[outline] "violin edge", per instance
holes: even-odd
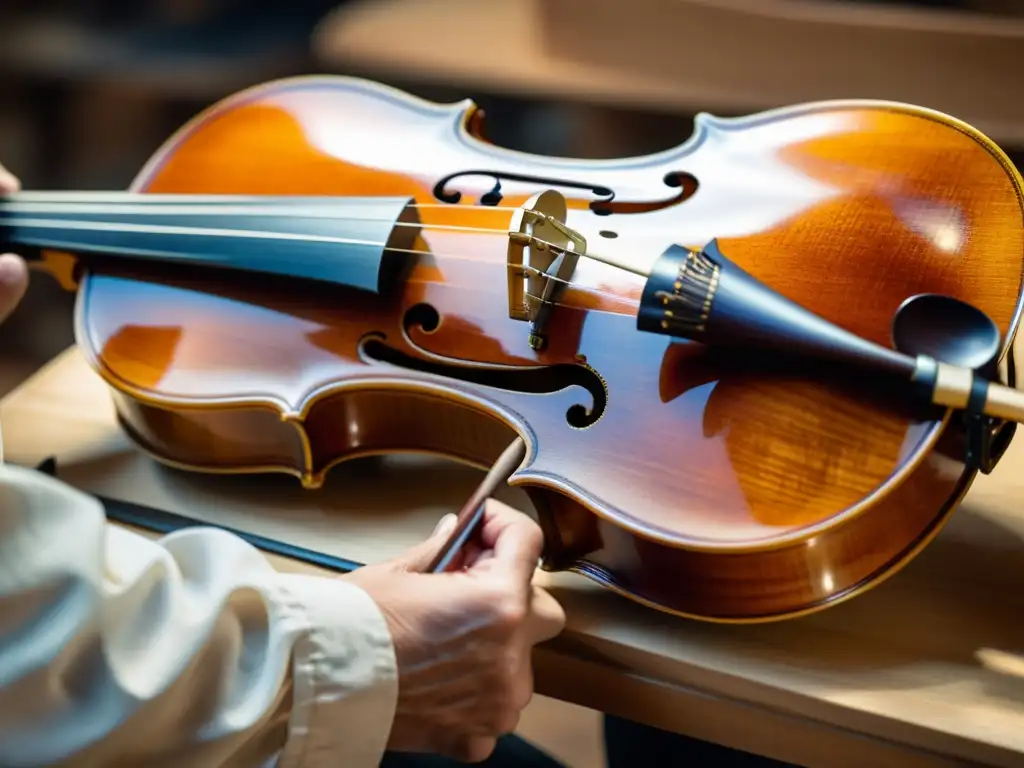
[[[450,122],[454,135],[473,149],[502,158],[552,166],[576,166],[582,159],[599,170],[621,170],[631,166],[644,167],[683,157],[697,149],[705,138],[709,128],[735,129],[812,113],[842,110],[865,110],[875,112],[892,112],[922,117],[947,125],[969,136],[987,149],[1004,168],[1024,195],[1024,178],[998,143],[971,123],[941,110],[914,103],[889,99],[855,98],[820,99],[796,102],[733,116],[721,116],[705,109],[694,114],[694,130],[674,145],[645,154],[600,158],[540,155],[495,144],[485,139],[486,113],[472,97],[448,102],[436,101],[385,83],[353,75],[318,73],[280,77],[246,87],[213,102],[180,125],[151,155],[128,187],[129,191],[138,191],[151,179],[182,140],[210,119],[247,103],[273,96],[275,92],[305,86],[348,87],[375,98],[387,99],[412,109],[429,112]]]

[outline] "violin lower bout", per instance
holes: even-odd
[[[781,620],[820,610],[871,588],[912,559],[942,527],[973,476],[956,457],[962,455],[962,441],[956,426],[949,424],[938,449],[929,452],[901,484],[842,524],[824,528],[820,534],[786,545],[729,551],[695,549],[631,528],[598,507],[580,502],[565,490],[522,469],[509,482],[526,490],[545,534],[544,570],[575,572],[627,598],[665,612],[708,621],[746,623]],[[299,477],[306,488],[318,488],[333,465],[356,457],[397,452],[424,452],[446,456],[482,468],[490,465],[518,432],[509,418],[484,409],[457,390],[427,392],[422,384],[343,388],[319,400],[302,420],[284,417],[268,406],[218,409],[162,408],[115,390],[114,396],[121,423],[135,442],[166,464],[203,472],[244,473],[285,470]]]
[[[531,494],[546,534],[545,570],[575,572],[633,601],[679,616],[720,623],[761,623],[791,619],[837,605],[876,586],[908,564],[939,533],[967,489],[973,476],[956,457],[963,446],[960,437],[953,432],[944,436],[942,449],[930,452],[901,485],[857,514],[808,538],[775,547],[724,552],[681,548],[668,542],[635,533],[557,494]]]

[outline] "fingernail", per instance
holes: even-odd
[[[450,533],[454,528],[458,517],[452,513],[448,513],[439,520],[433,532],[432,536],[437,536]]]

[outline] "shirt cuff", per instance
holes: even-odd
[[[333,578],[280,573],[278,600],[285,610],[304,617],[308,629],[294,644],[293,702],[288,739],[277,763],[278,768],[338,768],[340,755],[346,768],[377,768],[385,752],[395,714],[398,691],[397,665],[391,635],[384,615],[369,594],[352,583]]]

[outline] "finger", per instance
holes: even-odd
[[[459,564],[460,569],[468,569],[473,567],[489,554],[489,550],[484,550],[475,542],[471,540],[466,542],[460,554],[457,559]]]
[[[2,165],[0,165],[0,193],[6,194],[16,192],[20,190],[20,180],[15,176]]]
[[[530,605],[524,628],[524,635],[528,644],[533,645],[551,639],[562,632],[566,623],[566,616],[563,608],[548,591],[533,585]]]
[[[488,499],[485,508],[484,523],[481,528],[480,543],[484,550],[490,549],[494,559],[489,558],[488,567],[508,573],[525,584],[529,584],[537,567],[543,546],[543,536],[540,528],[529,516],[494,499]]]
[[[439,538],[446,540],[454,528],[457,522],[457,516],[453,513],[447,513],[439,520],[427,541],[433,541]]]
[[[488,758],[497,746],[497,738],[491,734],[476,734],[469,732],[458,726],[441,727],[432,729],[429,737],[431,745],[429,751],[455,760],[464,763],[471,763],[482,762]]]
[[[450,556],[449,561],[443,571],[446,573],[455,573],[466,570],[468,566],[470,554],[468,544],[464,544],[463,547]]]
[[[6,319],[22,299],[27,289],[28,283],[28,270],[24,261],[19,257],[13,254],[1,254],[0,259],[0,322]]]
[[[521,709],[508,708],[503,715],[502,719],[498,725],[496,732],[499,736],[503,736],[507,734],[513,733],[520,723],[521,717]]]
[[[497,744],[497,739],[489,736],[472,736],[462,743],[456,751],[458,753],[453,755],[456,759],[469,763],[479,763],[489,758],[496,748]]]
[[[420,573],[424,572],[438,552],[443,548],[456,525],[457,517],[453,514],[447,514],[439,521],[430,537],[424,541],[412,547],[392,560],[391,564],[403,570]]]

